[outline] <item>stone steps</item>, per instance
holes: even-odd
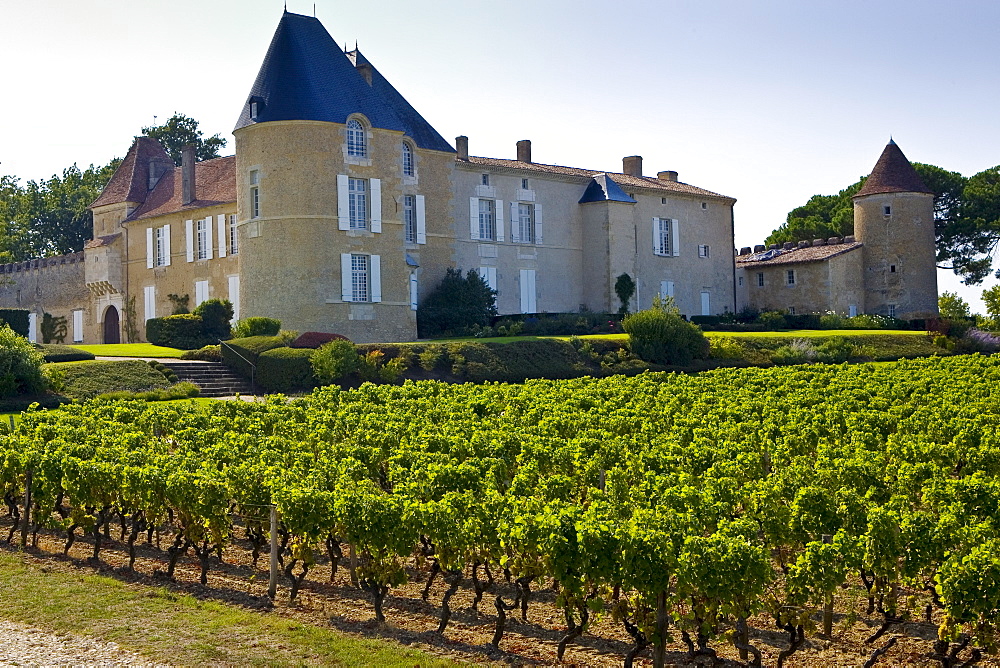
[[[192,382],[201,388],[200,397],[217,397],[232,396],[237,394],[246,395],[258,394],[250,382],[221,363],[213,362],[183,361],[164,361],[163,364],[177,375],[179,381]]]

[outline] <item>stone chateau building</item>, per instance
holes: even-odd
[[[67,317],[70,342],[119,342],[132,324],[142,339],[146,319],[171,314],[175,297],[188,295],[191,308],[209,298],[229,298],[238,317],[275,316],[288,330],[338,332],[358,342],[414,340],[417,305],[450,268],[476,269],[495,290],[500,314],[616,310],[615,279],[627,272],[638,285],[633,304],[645,309],[657,294],[672,296],[685,315],[717,315],[749,304],[801,311],[827,310],[919,314],[936,310],[932,196],[892,142],[855,202],[857,238],[733,254],[733,198],[681,182],[674,170],[644,177],[641,156],[624,157],[621,174],[534,163],[529,140],[517,142],[515,159],[472,157],[467,136],[450,145],[399,93],[358,50],[343,52],[316,18],[284,12],[234,131],[236,155],[198,162],[189,148],[178,168],[154,139],[138,137],[100,197],[93,204],[94,236],[82,253],[1,266],[0,306],[30,308],[32,337],[39,339],[42,314]]]

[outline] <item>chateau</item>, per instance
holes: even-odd
[[[146,319],[171,314],[174,298],[188,295],[191,308],[211,297],[231,300],[237,317],[277,317],[288,330],[338,332],[358,342],[414,340],[417,305],[450,268],[476,269],[495,290],[500,314],[617,310],[616,277],[627,272],[638,286],[633,305],[646,309],[656,295],[672,296],[684,315],[715,315],[751,306],[807,311],[874,312],[906,317],[936,313],[932,196],[898,148],[891,142],[856,201],[856,237],[734,253],[733,198],[681,182],[675,170],[644,176],[641,156],[627,156],[619,173],[535,163],[528,140],[517,142],[514,159],[470,156],[468,137],[457,137],[453,147],[404,98],[358,50],[344,52],[316,18],[284,12],[235,127],[235,155],[197,162],[191,147],[177,168],[156,140],[138,137],[99,198],[93,204],[94,236],[82,253],[1,266],[0,305],[31,309],[32,338],[44,313],[68,318],[71,342],[119,342],[132,327],[142,339]]]

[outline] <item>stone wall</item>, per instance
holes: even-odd
[[[32,337],[42,342],[41,327],[44,313],[48,313],[55,317],[65,317],[67,325],[66,343],[74,342],[73,311],[83,310],[84,328],[88,327],[93,317],[90,307],[90,293],[85,284],[84,252],[73,254],[0,265],[0,308],[26,308],[34,314],[35,330]],[[88,336],[85,328],[81,343],[96,343],[92,335]]]

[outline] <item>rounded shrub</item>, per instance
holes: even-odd
[[[41,392],[45,386],[42,372],[43,354],[38,350],[24,337],[17,334],[6,324],[1,324],[0,329],[0,397],[8,397],[20,394],[35,394]]]
[[[311,361],[314,374],[317,380],[324,384],[329,384],[348,375],[357,371],[361,365],[360,357],[354,344],[347,340],[335,340],[323,345],[312,354]]]
[[[701,330],[696,326],[687,322],[677,314],[663,309],[652,308],[627,316],[622,322],[622,327],[628,335],[632,352],[636,357],[650,363],[664,365],[689,365],[694,359],[706,358],[710,344]]]
[[[278,319],[263,317],[250,317],[237,321],[232,327],[232,338],[245,338],[255,336],[277,336],[281,328],[281,323]]]
[[[194,311],[194,315],[199,316],[202,321],[202,331],[205,337],[214,343],[221,339],[229,338],[231,329],[230,322],[234,313],[232,303],[227,300],[217,299],[208,299],[197,306]]]

